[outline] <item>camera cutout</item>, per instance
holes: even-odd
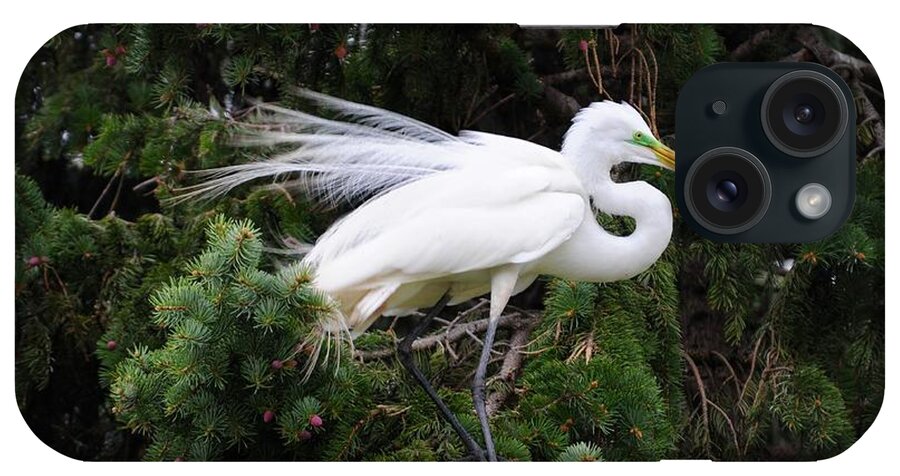
[[[676,108],[676,198],[683,217],[699,233],[718,242],[805,242],[824,238],[838,229],[850,214],[855,196],[856,142],[853,128],[856,112],[849,86],[833,71],[816,63],[718,63],[698,72],[682,87]],[[727,114],[718,114],[711,105],[718,103],[727,104]]]
[[[814,157],[830,150],[838,141],[842,132],[847,128],[848,116],[848,105],[835,82],[823,74],[807,70],[789,72],[776,80],[768,89],[762,101],[761,118],[764,131],[775,146],[787,154],[802,158]]]
[[[760,160],[745,150],[731,147],[722,147],[708,151],[696,160],[688,172],[685,182],[685,201],[690,212],[706,228],[716,233],[725,234],[735,234],[746,230],[758,223],[767,210],[771,197],[771,183],[767,172]]]

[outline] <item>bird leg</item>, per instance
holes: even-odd
[[[439,396],[429,381],[416,366],[411,352],[412,344],[429,325],[437,314],[445,307],[450,298],[449,292],[443,296],[440,300],[414,328],[411,332],[407,334],[398,346],[398,353],[399,359],[404,368],[409,372],[438,408],[444,418],[453,428],[459,436],[466,447],[470,456],[477,461],[484,461],[484,452],[475,440],[463,427],[455,415]]]
[[[491,305],[488,325],[485,336],[481,356],[474,376],[472,392],[474,405],[483,433],[488,461],[498,461],[492,438],[485,402],[485,376],[488,364],[490,360],[492,347],[498,324],[502,312],[513,292],[518,276],[518,266],[508,266],[498,270],[493,274],[491,284]]]
[[[485,377],[486,371],[491,355],[491,350],[497,326],[498,319],[492,317],[489,321],[483,343],[483,347],[481,355],[474,378],[472,391],[473,395],[473,401],[478,418],[483,432],[488,461],[497,461],[496,455],[486,410],[485,395]]]

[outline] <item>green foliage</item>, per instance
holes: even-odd
[[[564,462],[592,462],[603,461],[601,449],[592,443],[579,442],[568,447],[566,449],[557,459],[557,461]]]
[[[564,444],[582,442],[598,444],[607,460],[656,460],[666,457],[674,448],[674,433],[680,422],[674,417],[681,398],[666,399],[652,364],[672,350],[678,355],[678,340],[664,341],[668,326],[657,327],[643,316],[643,305],[651,306],[640,283],[631,281],[600,286],[554,280],[549,289],[546,314],[537,332],[542,337],[532,343],[532,349],[544,351],[527,366],[522,377],[524,392],[516,412],[524,415],[546,415],[555,425],[555,430],[566,435]],[[571,457],[554,455],[550,459]]]
[[[690,25],[651,25],[641,26],[652,49],[659,73],[658,78],[659,95],[664,100],[659,104],[660,108],[674,110],[674,102],[665,99],[675,97],[679,89],[696,71],[721,59],[725,50],[722,39],[714,26],[691,23]]]
[[[813,455],[822,450],[845,449],[852,440],[852,428],[849,421],[844,401],[839,390],[820,369],[813,367],[798,367],[781,383],[782,387],[778,389],[774,399],[773,413],[777,416],[780,424],[792,433],[797,435],[804,446],[808,446],[805,451]]]
[[[321,412],[321,405],[302,384],[297,343],[303,340],[323,309],[323,298],[308,285],[310,278],[307,270],[294,265],[274,275],[258,270],[262,250],[258,231],[247,222],[232,222],[219,217],[207,226],[207,250],[186,265],[186,276],[172,281],[151,297],[154,323],[167,333],[164,341],[154,350],[141,345],[130,348],[127,358],[107,367],[114,412],[128,429],[148,436],[152,440],[146,456],[151,459],[216,459],[228,451],[247,451],[256,435],[268,431],[267,426],[277,427],[288,452],[307,443],[317,429],[311,426],[310,417]],[[265,412],[271,412],[278,423],[262,420]]]
[[[51,377],[60,372],[90,372],[91,361],[85,357],[94,353],[95,342],[101,339],[105,350],[107,340],[152,342],[155,334],[144,325],[147,307],[146,296],[149,290],[170,276],[175,232],[170,222],[158,215],[147,214],[136,223],[129,223],[114,217],[93,221],[68,209],[56,209],[46,203],[32,181],[20,175],[16,180],[17,236],[16,262],[17,396],[20,406],[27,414],[30,401],[51,384]]]
[[[15,242],[17,251],[26,239],[32,236],[49,221],[53,213],[53,209],[45,202],[40,189],[33,179],[16,173],[15,186],[15,223],[16,237]]]

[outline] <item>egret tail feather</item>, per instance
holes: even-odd
[[[345,324],[346,319],[336,310],[314,325],[312,330],[298,346],[307,356],[302,373],[303,381],[307,381],[316,369],[321,368],[333,367],[335,373],[339,372],[341,361],[341,345],[348,344],[351,356],[354,351],[352,337],[350,331]],[[334,347],[334,356],[332,360],[332,347]]]
[[[378,108],[335,98],[300,88],[295,93],[337,116],[333,120],[271,104],[258,104],[244,121],[233,123],[232,144],[239,146],[271,149],[269,157],[259,161],[188,173],[200,180],[197,184],[175,190],[177,195],[166,203],[174,204],[196,199],[204,200],[219,197],[248,182],[267,179],[307,196],[319,204],[333,207],[344,202],[355,204],[431,174],[460,167],[469,157],[464,151],[479,147],[478,143],[452,135],[435,127],[405,116]]]

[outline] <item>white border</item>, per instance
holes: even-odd
[[[455,22],[512,22],[535,25],[606,25],[627,22],[652,23],[811,23],[828,26],[854,41],[875,65],[889,97],[897,88],[896,27],[889,3],[862,5],[858,2],[807,2],[769,1],[609,0],[549,2],[519,1],[505,3],[467,0],[406,2],[343,0],[337,2],[300,0],[258,3],[223,0],[207,3],[164,0],[137,3],[120,0],[53,4],[49,2],[12,2],[4,6],[7,20],[0,34],[4,70],[0,111],[7,111],[2,141],[6,165],[2,167],[5,187],[0,223],[14,224],[13,189],[13,115],[15,90],[22,70],[31,56],[47,39],[68,26],[85,23],[126,22],[319,22]],[[0,326],[5,357],[0,364],[0,384],[2,388],[0,447],[8,471],[57,471],[65,473],[153,474],[161,470],[181,474],[198,470],[231,474],[262,470],[321,474],[331,471],[360,471],[395,474],[409,474],[427,471],[439,474],[455,474],[464,469],[457,464],[369,464],[353,466],[323,463],[288,463],[244,464],[211,463],[206,465],[105,463],[101,465],[79,464],[50,450],[32,435],[18,412],[14,397],[13,334],[13,233],[9,231],[1,237],[2,282],[5,323]],[[620,472],[637,475],[661,473],[668,475],[726,472],[736,474],[811,472],[818,474],[883,473],[897,449],[898,395],[894,388],[900,364],[893,348],[898,335],[892,316],[898,315],[897,296],[887,291],[887,387],[883,409],[872,427],[853,447],[835,458],[819,463],[712,463],[704,461],[671,461],[649,464],[635,463],[565,466],[568,473]],[[888,193],[887,249],[896,237],[899,204]],[[515,471],[531,476],[561,469],[544,463],[516,464]],[[892,263],[887,265],[888,290],[896,281],[896,266]],[[488,466],[468,464],[464,471],[492,471]],[[888,160],[888,180],[898,177]]]

